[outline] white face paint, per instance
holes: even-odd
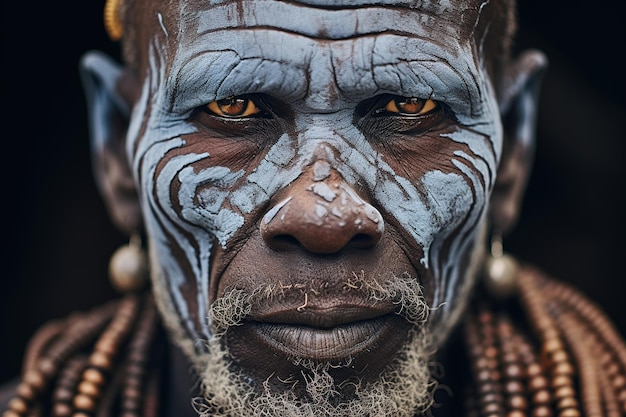
[[[314,214],[320,219],[330,215],[341,216],[340,206],[327,206],[341,196],[371,206],[368,217],[384,230],[384,222],[402,230],[414,251],[406,254],[421,272],[432,279],[432,326],[450,325],[462,304],[453,302],[459,291],[471,284],[466,265],[478,238],[500,155],[502,132],[493,88],[476,52],[475,38],[456,25],[441,25],[436,16],[428,13],[440,3],[418,2],[422,11],[374,6],[341,11],[282,2],[252,2],[240,10],[232,2],[213,2],[201,10],[180,8],[180,27],[175,31],[158,18],[162,29],[151,42],[149,65],[141,97],[133,112],[127,147],[139,187],[153,257],[154,283],[175,319],[168,320],[187,341],[207,340],[212,335],[208,318],[212,253],[216,245],[226,251],[261,221],[269,223],[294,202],[289,197],[268,208],[269,201],[312,167],[314,180],[310,188],[320,201]],[[273,130],[253,145],[198,123],[194,116],[197,109],[217,99],[259,93],[276,98],[289,107],[289,116],[271,126]],[[360,102],[382,94],[431,99],[443,104],[452,115],[447,122],[413,137],[393,132],[367,131],[356,110]],[[348,188],[335,190],[323,182],[336,170]],[[478,8],[464,10],[464,19],[477,19]],[[372,200],[366,203],[355,189],[366,189]],[[431,145],[420,145],[426,137]]]

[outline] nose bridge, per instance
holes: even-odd
[[[277,250],[289,246],[298,245],[311,252],[318,253],[336,253],[348,246],[364,248],[373,246],[378,242],[384,231],[384,224],[381,214],[345,180],[338,169],[339,161],[332,146],[327,143],[318,143],[312,153],[310,163],[305,169],[302,175],[292,183],[278,201],[270,208],[261,221],[260,231],[265,242]]]
[[[337,148],[331,145],[328,140],[321,139],[313,142],[314,147],[306,160],[306,164],[305,171],[309,170],[312,175],[313,181],[322,181],[328,178],[333,172],[339,176],[341,176],[338,171],[338,155]]]
[[[302,157],[301,162],[304,170],[313,165],[317,161],[327,161],[330,167],[343,174],[345,180],[354,182],[355,178],[351,175],[346,178],[345,173],[355,171],[356,168],[347,156],[362,152],[354,148],[356,142],[362,142],[361,133],[354,125],[352,111],[342,111],[324,114],[316,113],[311,114],[301,113],[296,116],[296,127],[298,134],[298,143],[299,153]]]

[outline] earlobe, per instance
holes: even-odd
[[[538,102],[542,78],[547,69],[547,59],[541,51],[530,50],[525,52],[507,67],[500,90],[499,104],[504,131],[504,143],[495,186],[491,197],[490,216],[492,227],[502,233],[506,233],[511,230],[517,221],[523,196],[531,169],[535,145],[535,133],[538,110]]]
[[[136,85],[133,77],[111,58],[99,52],[93,51],[85,54],[81,60],[79,69],[86,99],[94,173],[97,185],[104,199],[113,223],[122,231],[129,234],[141,230],[141,214],[134,180],[128,163],[125,146],[125,139],[129,121],[130,110],[132,106],[133,89]]]

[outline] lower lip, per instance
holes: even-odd
[[[330,361],[351,358],[365,351],[371,351],[391,336],[392,329],[397,328],[391,323],[401,318],[393,314],[372,319],[338,326],[331,329],[322,329],[305,326],[256,322],[247,324],[253,326],[253,332],[257,334],[263,342],[287,356],[322,361]]]

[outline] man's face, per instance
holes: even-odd
[[[231,2],[188,2],[173,5],[152,5],[147,19],[141,96],[133,109],[127,148],[139,188],[151,251],[154,287],[165,319],[183,348],[199,367],[207,367],[211,343],[222,346],[228,369],[239,373],[259,391],[265,380],[272,391],[307,383],[303,368],[323,367],[334,380],[375,382],[400,355],[422,339],[441,344],[462,310],[465,293],[472,284],[486,209],[500,155],[502,135],[494,88],[484,67],[479,34],[473,32],[479,19],[486,19],[480,2],[419,2],[419,8],[394,2],[393,6],[367,5],[345,8],[277,1]]]

